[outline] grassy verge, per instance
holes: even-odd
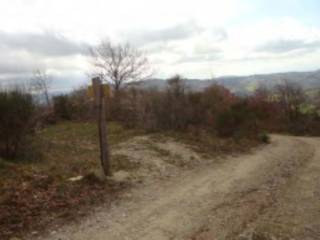
[[[35,136],[34,143],[38,148],[41,148],[41,157],[37,156],[28,160],[12,162],[0,160],[0,239],[8,239],[13,236],[17,237],[21,237],[24,231],[33,232],[38,231],[53,221],[66,220],[86,213],[85,208],[100,202],[108,203],[115,197],[120,190],[120,188],[90,177],[90,173],[100,168],[97,127],[94,123],[81,123],[63,122],[44,129]],[[133,130],[126,130],[119,125],[111,122],[108,129],[109,133],[109,141],[111,146],[127,140],[139,133]],[[68,181],[72,177],[80,176],[89,176],[84,181],[74,182]],[[125,168],[127,166],[122,166],[113,165],[115,169]]]

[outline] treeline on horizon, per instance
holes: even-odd
[[[181,77],[177,75],[167,80],[167,86],[165,90],[136,88],[132,86],[118,90],[114,90],[112,95],[107,100],[107,119],[111,121],[120,121],[126,126],[132,128],[142,128],[148,131],[155,131],[170,130],[187,131],[191,129],[200,129],[220,137],[229,137],[254,135],[260,132],[284,132],[297,135],[318,134],[319,104],[320,95],[311,99],[297,83],[284,81],[271,89],[262,86],[257,88],[254,93],[248,96],[239,96],[233,93],[228,89],[215,83],[201,92],[195,92],[188,89]],[[55,96],[54,101],[54,110],[61,119],[78,120],[89,119],[93,116],[91,99],[87,95],[87,89],[79,89],[68,95]]]
[[[266,133],[285,133],[297,135],[320,135],[320,94],[312,99],[308,96],[298,84],[285,81],[271,89],[260,87],[250,96],[237,96],[225,87],[215,84],[200,92],[193,92],[188,89],[181,77],[177,75],[168,80],[166,89],[161,91],[156,89],[138,89],[133,86],[114,88],[106,99],[107,111],[107,120],[120,122],[127,128],[141,129],[146,132],[179,131],[191,133],[196,137],[201,133],[223,138],[233,138],[237,139],[248,138],[267,141]],[[23,153],[30,139],[35,132],[49,124],[54,124],[60,121],[96,121],[92,99],[88,94],[88,89],[84,87],[67,94],[56,96],[41,104],[37,103],[30,93],[22,90],[0,91],[0,157],[7,158],[15,158]]]

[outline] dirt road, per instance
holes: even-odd
[[[273,136],[271,144],[260,148],[250,154],[227,158],[201,165],[195,169],[182,171],[167,180],[156,181],[148,185],[134,188],[109,209],[100,208],[93,214],[81,223],[63,227],[45,238],[40,239],[53,240],[123,240],[127,239],[148,240],[191,239],[320,239],[320,139],[312,138],[297,138],[281,136]]]

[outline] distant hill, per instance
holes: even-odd
[[[200,91],[215,83],[222,85],[229,89],[233,92],[239,94],[247,94],[253,92],[260,84],[264,85],[268,87],[272,87],[280,83],[284,80],[290,82],[294,82],[298,83],[306,90],[320,88],[320,70],[309,72],[290,72],[284,73],[266,74],[246,76],[231,76],[221,77],[213,79],[185,79],[186,86],[193,91]],[[166,81],[162,79],[151,79],[143,81],[134,83],[134,85],[138,87],[147,89],[154,88],[161,90],[165,89],[166,85]]]

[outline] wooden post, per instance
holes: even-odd
[[[107,176],[111,176],[110,163],[110,155],[108,143],[107,138],[106,115],[106,106],[103,86],[99,77],[97,77],[92,79],[92,83],[94,96],[95,106],[95,110],[97,117],[98,126],[99,132],[100,156],[101,163],[103,170],[104,174]]]

